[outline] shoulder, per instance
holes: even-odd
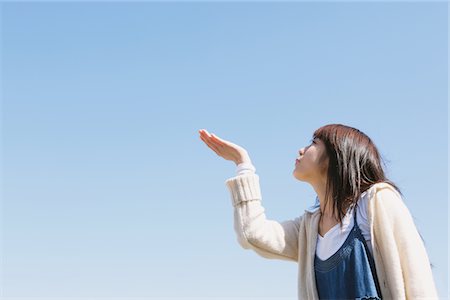
[[[386,204],[393,202],[392,204],[395,204],[395,202],[402,202],[403,200],[402,196],[401,195],[394,186],[388,183],[384,182],[380,182],[380,183],[373,184],[366,192],[367,192],[367,197],[369,200],[373,200],[381,202],[387,202]]]
[[[366,190],[362,192],[360,197],[358,200],[358,206],[360,210],[365,210],[376,201],[377,202],[384,202],[388,201],[389,202],[401,200],[401,197],[397,190],[389,183],[382,182],[380,183],[376,183],[371,186]]]
[[[391,218],[395,219],[404,216],[409,215],[409,212],[400,193],[389,183],[381,182],[382,183],[377,183],[371,186],[368,191],[368,208],[369,214],[376,215],[381,213]]]

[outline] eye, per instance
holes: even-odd
[[[309,141],[313,144],[315,144],[315,143],[314,139],[312,139]]]

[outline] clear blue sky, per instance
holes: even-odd
[[[341,123],[358,128],[374,140],[386,162],[388,177],[398,184],[427,246],[440,296],[447,297],[448,269],[448,110],[447,3],[267,2],[238,2],[32,3],[1,3],[2,113],[2,296],[77,297],[208,297],[267,297],[295,299],[297,291],[297,267],[295,263],[265,259],[239,246],[233,227],[233,211],[225,180],[235,175],[235,165],[218,157],[199,139],[198,130],[204,128],[247,149],[259,175],[267,218],[281,221],[297,217],[315,201],[314,189],[291,176],[298,150],[307,144],[314,130],[328,123]]]

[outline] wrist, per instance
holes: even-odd
[[[239,160],[235,161],[236,166],[240,165],[241,164],[245,164],[243,163],[247,164],[252,165],[252,163],[250,159],[247,159],[243,160]]]
[[[239,176],[240,175],[250,173],[254,173],[256,172],[256,168],[255,167],[251,162],[247,161],[246,161],[241,162],[243,163],[237,164],[236,170]]]

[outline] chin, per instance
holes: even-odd
[[[293,177],[300,181],[305,181],[305,180],[301,175],[301,173],[300,175],[298,171],[297,173],[294,169],[293,173]]]

